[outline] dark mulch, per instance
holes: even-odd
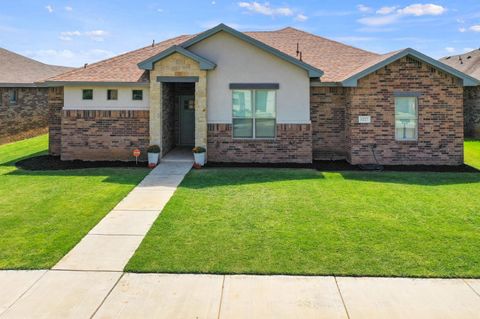
[[[321,171],[394,171],[417,172],[480,172],[480,171],[468,165],[450,166],[420,165],[388,165],[384,166],[374,165],[366,165],[362,166],[349,164],[347,161],[341,160],[336,161],[315,161],[311,164],[283,163],[230,163],[208,162],[205,167],[242,167],[253,168],[257,167],[264,168],[312,168]]]
[[[147,167],[147,162],[138,162],[138,165],[134,162],[114,161],[83,161],[79,160],[67,161],[62,161],[59,156],[41,155],[21,160],[15,163],[16,167],[26,170],[36,171],[49,170],[69,170],[74,169],[97,168],[120,167],[140,167],[144,168]]]

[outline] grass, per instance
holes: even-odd
[[[464,149],[465,151],[465,163],[480,170],[480,140],[466,140]]]
[[[59,171],[26,171],[17,169],[13,164],[20,159],[47,152],[48,139],[45,135],[30,139],[0,146],[0,269],[29,269],[50,268],[60,260],[96,224],[142,179],[149,170],[133,168],[117,168],[87,169]]]
[[[215,273],[377,276],[437,277],[480,277],[480,174],[472,173],[341,172],[323,173],[312,170],[292,169],[206,169],[190,172],[159,217],[126,268],[130,272]],[[467,143],[467,159],[471,165],[478,165],[478,142]]]

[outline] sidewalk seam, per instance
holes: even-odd
[[[475,294],[479,297],[480,297],[480,293],[475,290],[468,282],[466,279],[463,279],[463,281],[474,293]]]
[[[224,287],[225,283],[226,275],[223,275],[222,285],[221,290],[219,306],[218,310],[218,314],[217,319],[220,319],[221,315],[222,304],[223,302]]]
[[[99,305],[90,317],[90,319],[92,319],[103,305],[104,304],[106,300],[114,289],[118,284],[119,282],[123,277],[125,273],[123,271],[122,273],[112,287],[108,292]]]
[[[340,288],[338,283],[337,278],[336,276],[333,276],[336,286],[342,302],[347,318],[349,319],[351,318],[349,313],[344,299]]]

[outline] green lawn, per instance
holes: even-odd
[[[480,169],[480,140],[466,140],[465,143],[465,163],[478,169]]]
[[[190,172],[166,207],[125,269],[132,272],[227,273],[391,276],[462,277],[480,277],[480,174],[472,173],[337,172],[325,173],[312,170],[292,169],[219,169],[194,170]],[[469,149],[479,146],[477,142],[467,144],[467,159],[473,166],[480,156]]]
[[[63,171],[50,171],[36,172],[16,169],[13,163],[19,159],[46,152],[48,143],[46,135],[0,146],[0,269],[25,269],[50,268],[57,262],[141,180],[148,171],[147,169],[130,169],[124,168],[106,169],[87,169]]]

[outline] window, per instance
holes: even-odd
[[[107,92],[107,100],[118,100],[118,90],[114,89],[108,89]]]
[[[233,90],[233,138],[274,138],[276,129],[275,90]]]
[[[83,89],[82,92],[82,99],[85,100],[93,100],[93,90],[91,89]]]
[[[143,100],[143,90],[132,90],[132,99],[135,100]]]
[[[15,105],[17,104],[17,100],[18,96],[17,97],[18,92],[17,94],[17,89],[13,89],[9,90],[9,104],[11,105]]]
[[[412,141],[417,140],[418,134],[418,104],[417,97],[395,97],[395,136],[396,140],[401,141]]]

